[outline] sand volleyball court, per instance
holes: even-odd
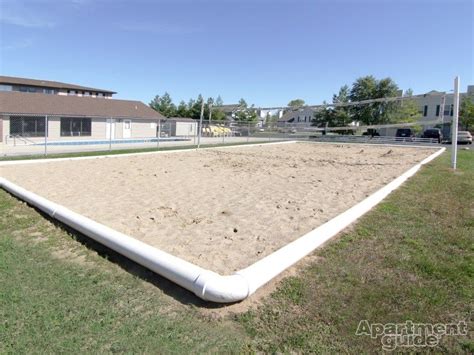
[[[230,274],[251,264],[310,231],[349,208],[433,153],[432,149],[420,148],[333,144],[293,143],[187,151],[93,159],[60,161],[37,164],[2,166],[0,175],[37,194],[148,244],[203,267],[222,274]]]

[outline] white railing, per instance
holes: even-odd
[[[23,144],[24,145],[34,144],[37,143],[32,140],[27,138],[20,135],[13,135],[9,134],[5,136],[5,144],[8,144],[9,140],[13,140],[13,146],[15,146],[19,143]]]

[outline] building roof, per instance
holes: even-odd
[[[281,118],[278,119],[278,122],[285,122],[295,117],[300,116],[311,115],[312,117],[315,111],[312,108],[308,107],[300,107],[302,108],[288,110],[283,114]]]
[[[91,91],[112,94],[116,94],[116,92],[108,90],[101,89],[88,87],[60,82],[43,80],[39,80],[26,78],[14,77],[4,76],[0,76],[0,84],[17,85],[33,86],[38,87],[43,87],[61,89],[66,89],[87,91]]]
[[[11,114],[28,114],[47,115],[70,116],[83,117],[81,116],[94,117],[133,118],[156,119],[164,119],[164,116],[143,103],[138,101],[111,99],[100,99],[88,97],[53,95],[42,94],[38,93],[25,93],[9,91],[0,92],[0,113]]]
[[[169,120],[173,121],[186,122],[194,122],[198,121],[191,118],[179,117],[171,117],[166,119],[169,121]]]

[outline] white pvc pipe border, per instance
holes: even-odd
[[[248,267],[228,276],[223,276],[195,265],[112,229],[50,201],[6,180],[0,176],[0,187],[54,218],[115,251],[191,291],[204,300],[220,303],[238,302],[246,298],[272,279],[334,236],[367,212],[410,177],[414,175],[422,166],[437,157],[444,152],[446,148],[441,148],[431,155],[362,201],[336,217],[310,232],[260,260]]]

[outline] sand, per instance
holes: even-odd
[[[0,175],[25,188],[110,227],[195,264],[222,274],[230,274],[251,264],[317,227],[360,201],[432,153],[433,149],[400,147],[295,143],[204,150],[58,162],[0,167]]]

